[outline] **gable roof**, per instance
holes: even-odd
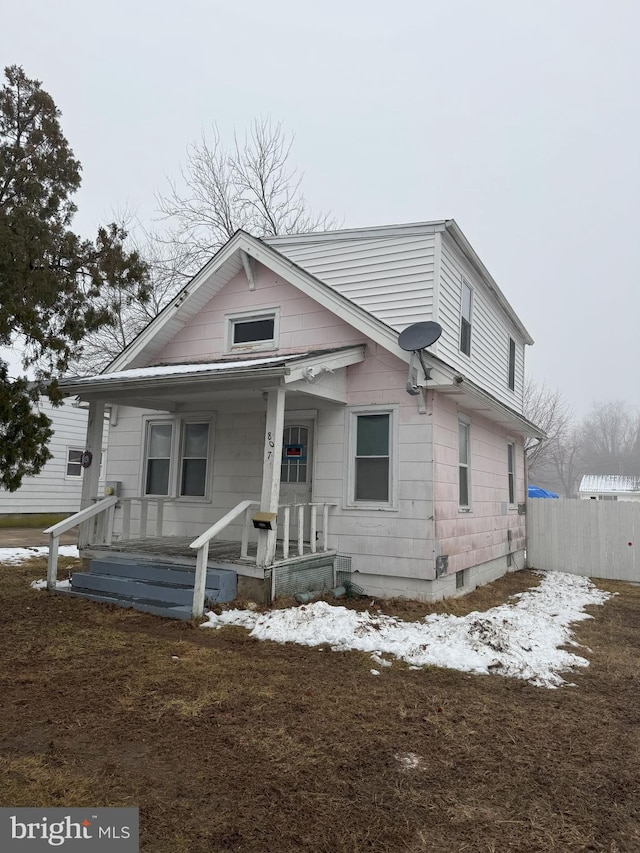
[[[311,233],[259,239],[240,230],[199,270],[182,290],[107,368],[105,373],[147,364],[206,304],[232,278],[248,266],[248,259],[252,258],[270,268],[304,293],[403,360],[408,360],[406,354],[397,346],[398,325],[393,327],[366,309],[368,302],[348,287],[349,272],[344,270],[346,252],[359,250],[361,259],[375,245],[398,257],[398,241],[407,248],[401,261],[392,261],[388,266],[392,271],[389,275],[404,276],[406,288],[415,273],[398,269],[398,264],[416,263],[424,247],[414,244],[422,237],[443,231],[448,233],[528,344],[534,343],[511,306],[464,236],[454,220],[439,221]]]
[[[583,475],[578,492],[603,493],[631,493],[636,492],[640,493],[640,476],[630,475]]]
[[[194,318],[226,283],[244,268],[243,255],[263,264],[328,310],[405,362],[409,362],[409,355],[397,345],[398,332],[354,302],[327,285],[264,242],[243,231],[238,231],[190,281],[182,290],[148,325],[103,372],[108,373],[145,366],[162,350],[184,325]],[[450,368],[430,353],[425,353],[425,361],[437,371],[442,368],[449,372]]]
[[[453,218],[434,221],[320,232],[316,232],[261,238],[263,242],[273,247],[303,268],[364,307],[360,289],[353,286],[359,281],[370,279],[373,254],[379,262],[384,256],[384,264],[377,263],[382,269],[384,286],[391,280],[400,288],[407,289],[417,276],[425,276],[419,265],[424,262],[424,237],[438,233],[446,232],[528,345],[533,344],[533,340],[509,302]]]

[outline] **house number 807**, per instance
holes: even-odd
[[[274,446],[273,436],[271,432],[267,432],[267,443],[269,448],[270,448],[267,453],[267,459],[271,459],[272,455],[272,449]]]

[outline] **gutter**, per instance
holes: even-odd
[[[474,397],[479,400],[485,402],[490,409],[498,414],[502,413],[508,419],[518,422],[521,426],[522,431],[524,435],[541,440],[547,437],[546,433],[522,415],[483,390],[473,382],[462,375],[454,374],[454,384],[461,389],[465,390]],[[437,384],[433,389],[438,390]]]
[[[69,395],[98,394],[105,390],[106,392],[133,390],[141,385],[146,390],[195,384],[206,381],[216,380],[220,383],[242,380],[256,380],[282,378],[290,374],[290,367],[280,366],[257,371],[249,369],[239,369],[226,372],[218,371],[203,371],[191,373],[183,373],[170,376],[156,377],[132,377],[127,380],[123,375],[126,371],[121,372],[109,379],[105,378],[99,381],[89,381],[63,382],[59,383],[60,390]]]

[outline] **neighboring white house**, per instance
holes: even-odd
[[[52,456],[38,475],[25,477],[20,488],[13,493],[0,488],[0,516],[45,514],[68,515],[80,510],[83,473],[81,458],[85,448],[88,414],[87,410],[73,405],[72,400],[66,400],[60,407],[55,407],[44,397],[37,407],[52,420],[53,435],[48,446]],[[106,425],[102,448],[106,453],[107,431]]]
[[[626,475],[595,475],[587,474],[582,477],[578,493],[579,497],[586,500],[629,501],[640,501],[640,476]]]
[[[98,424],[106,405],[112,407],[107,479],[117,482],[118,504],[105,502],[112,531],[103,544],[123,550],[135,540],[137,553],[158,536],[154,553],[172,554],[167,536],[188,543],[220,521],[219,539],[238,543],[238,554],[225,551],[224,564],[238,572],[238,594],[267,598],[279,589],[273,579],[291,568],[298,557],[308,572],[319,552],[352,568],[354,581],[370,595],[436,598],[473,588],[525,563],[525,438],[545,435],[523,416],[524,352],[533,339],[454,221],[443,221],[259,239],[238,231],[102,375],[63,379],[61,389],[89,404],[91,422]],[[411,354],[398,345],[398,334],[409,326],[428,320],[442,325],[442,336],[422,354],[428,380],[420,364],[408,375]],[[84,505],[97,494],[97,473],[85,478]],[[218,565],[213,541],[200,557]],[[94,450],[99,432],[89,424],[87,446]],[[88,556],[100,553],[95,540],[86,542]]]

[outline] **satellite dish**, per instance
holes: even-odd
[[[406,351],[417,351],[430,346],[438,340],[442,333],[442,327],[438,323],[431,321],[414,323],[405,329],[399,336],[398,342],[400,347]]]
[[[436,342],[442,333],[442,327],[437,322],[427,321],[413,324],[401,332],[398,339],[399,346],[404,350],[412,353],[406,387],[407,393],[414,396],[420,394],[420,387],[417,382],[414,365],[416,353],[423,368],[426,382],[430,377],[430,370],[426,367],[422,355],[422,350]]]

